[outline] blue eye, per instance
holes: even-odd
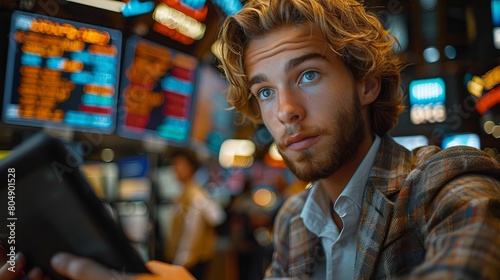
[[[271,97],[274,92],[272,89],[266,88],[264,88],[258,91],[258,97],[260,100],[264,100],[270,97]]]
[[[309,71],[304,72],[300,79],[299,83],[310,83],[314,81],[319,75],[320,74],[316,71],[312,70],[307,70]]]

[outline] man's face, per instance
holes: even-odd
[[[190,180],[194,173],[192,165],[189,162],[184,156],[176,156],[172,161],[172,165],[176,176],[179,181],[184,183]]]
[[[341,167],[344,162],[353,156],[365,136],[364,122],[361,112],[357,86],[350,73],[344,65],[338,55],[333,52],[320,34],[308,27],[286,26],[250,42],[245,54],[246,68],[251,92],[258,99],[264,123],[272,135],[287,165],[298,178],[305,181],[313,181],[328,177]]]

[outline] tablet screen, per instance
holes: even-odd
[[[147,272],[143,262],[131,245],[120,228],[104,205],[96,196],[80,170],[78,159],[65,144],[44,134],[37,134],[19,146],[6,158],[0,162],[0,170],[4,179],[10,180],[8,184],[2,184],[0,188],[0,205],[5,208],[0,210],[0,221],[5,224],[0,231],[1,245],[9,251],[21,251],[28,257],[28,267],[39,266],[54,279],[64,279],[51,271],[49,262],[52,254],[63,251],[90,258],[108,267],[121,272]]]

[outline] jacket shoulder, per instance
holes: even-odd
[[[493,158],[484,152],[475,148],[464,146],[451,147],[443,150],[438,147],[432,146],[428,146],[415,149],[412,152],[412,160],[413,170],[409,177],[417,175],[420,179],[431,180],[436,183],[446,183],[442,180],[448,180],[466,174],[480,174],[497,178],[500,173],[500,164]]]

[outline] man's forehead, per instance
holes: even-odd
[[[272,58],[283,53],[304,52],[314,52],[325,53],[330,49],[329,45],[319,32],[312,32],[309,28],[293,26],[289,26],[288,28],[276,29],[265,35],[254,38],[248,44],[244,54],[244,59],[246,67],[247,68],[251,67],[260,61]]]

